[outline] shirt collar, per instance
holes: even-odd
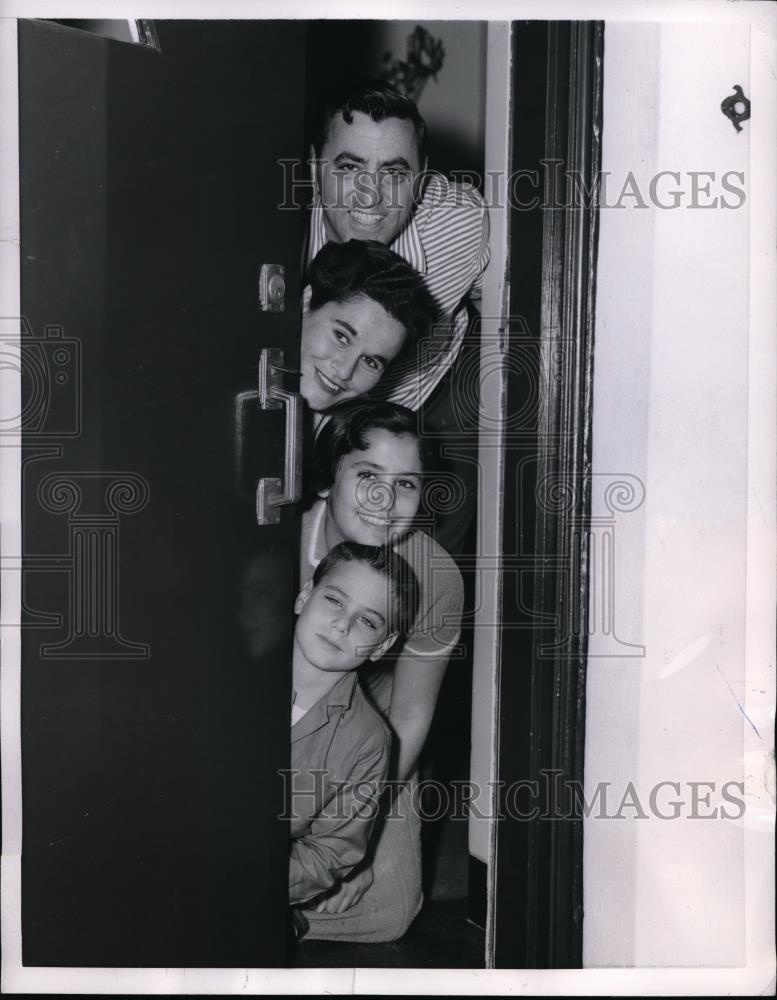
[[[330,709],[335,708],[350,709],[357,678],[356,669],[343,675],[326,694],[319,699],[291,728],[291,743],[296,742],[306,736],[320,729],[330,721]]]
[[[425,274],[427,270],[427,263],[421,240],[420,234],[414,212],[411,216],[409,222],[389,247],[404,259],[420,274]],[[311,262],[327,241],[320,196],[317,192],[312,202],[307,264]]]
[[[342,676],[322,700],[330,707],[350,707],[357,678],[357,674],[356,670],[352,670]]]

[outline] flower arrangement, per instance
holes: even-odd
[[[383,57],[385,66],[380,76],[414,101],[419,99],[429,78],[437,80],[437,76],[443,65],[445,54],[441,39],[435,39],[423,26],[417,25],[413,32],[407,37],[407,52],[405,61],[393,57],[391,52],[386,52]]]

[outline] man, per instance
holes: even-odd
[[[422,275],[439,308],[439,320],[412,363],[387,376],[380,384],[380,397],[423,411],[422,427],[468,454],[453,461],[455,510],[437,517],[436,538],[450,553],[460,552],[474,510],[477,496],[476,429],[473,424],[477,408],[473,401],[456,397],[454,366],[469,326],[467,302],[479,297],[479,282],[489,258],[487,210],[480,194],[472,186],[453,183],[427,168],[425,124],[413,101],[384,84],[371,84],[325,107],[313,145],[315,189],[307,248],[307,264],[327,241],[378,240],[403,257]]]

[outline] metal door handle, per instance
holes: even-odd
[[[302,467],[301,456],[302,434],[302,398],[300,394],[287,391],[281,385],[284,367],[284,356],[280,349],[262,349],[259,362],[257,389],[240,393],[236,398],[235,411],[237,469],[238,491],[244,496],[241,485],[244,448],[244,413],[246,405],[253,400],[262,410],[285,408],[284,478],[263,477],[258,480],[255,495],[257,525],[271,525],[280,523],[280,510],[282,506],[298,502],[302,495]]]
[[[299,394],[276,388],[271,388],[269,397],[274,401],[279,401],[285,408],[284,480],[264,477],[259,479],[256,490],[256,517],[258,525],[277,524],[280,520],[280,507],[298,502],[302,495],[301,458],[300,454],[302,414],[302,398]]]

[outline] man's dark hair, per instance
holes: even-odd
[[[343,458],[355,451],[365,451],[368,446],[367,435],[374,430],[385,430],[396,435],[408,435],[417,442],[422,469],[426,469],[431,457],[420,433],[417,414],[402,405],[391,402],[357,400],[331,408],[327,415],[328,419],[321,428],[315,443],[311,473],[312,487],[315,493],[328,489],[333,485],[339,465]]]
[[[412,627],[418,614],[419,600],[419,589],[416,574],[407,562],[389,546],[376,547],[349,541],[344,541],[333,547],[317,566],[313,576],[313,586],[317,586],[340,563],[359,562],[370,567],[384,576],[391,584],[394,598],[392,602],[389,625],[389,632],[397,631],[400,639],[404,639]]]
[[[312,141],[316,156],[320,158],[323,147],[328,137],[333,120],[339,114],[347,124],[353,123],[353,112],[360,112],[370,117],[373,122],[379,123],[390,118],[409,120],[414,128],[419,158],[419,165],[422,170],[426,161],[427,138],[427,127],[415,103],[388,83],[378,80],[368,80],[354,88],[329,94],[325,97],[317,119],[319,125]]]
[[[363,295],[375,301],[406,329],[407,337],[400,356],[405,356],[430,329],[438,314],[436,301],[424,284],[422,278],[409,263],[382,243],[375,241],[350,240],[344,243],[327,242],[312,261],[308,271],[308,278],[311,288],[310,310],[315,310],[331,302],[345,302]]]

